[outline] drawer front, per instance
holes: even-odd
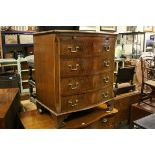
[[[104,117],[101,119],[91,124],[84,128],[87,129],[114,129],[115,127],[115,115],[111,116]]]
[[[95,74],[104,73],[104,71],[113,70],[114,66],[114,60],[113,60],[108,57],[93,57],[89,58],[82,58],[66,59],[61,59],[60,66],[60,71],[61,77],[72,76],[77,76],[86,75],[90,74],[91,75]]]
[[[87,37],[74,37],[70,36],[72,37],[61,37],[60,40],[60,55],[65,56],[77,56],[90,55],[92,53],[93,49],[93,40],[91,38]]]
[[[84,93],[90,90],[96,89],[100,89],[105,87],[106,86],[111,85],[113,82],[113,78],[111,72],[104,72],[103,74],[90,76],[77,77],[71,78],[62,78],[61,81],[61,95],[66,95],[79,94]]]
[[[65,112],[74,111],[89,107],[90,106],[96,105],[111,98],[112,98],[112,85],[111,87],[107,87],[104,89],[97,91],[89,93],[78,95],[71,96],[61,97],[61,112]]]
[[[98,128],[101,129],[111,129],[115,128],[115,115],[113,115],[111,116],[105,117],[99,120],[98,123]]]
[[[105,37],[79,37],[81,36],[76,37],[70,36],[72,37],[60,37],[60,55],[63,56],[71,56],[80,57],[94,55],[102,55],[114,53],[115,39],[115,38],[109,36]]]
[[[114,55],[115,47],[115,38],[111,37],[105,37],[107,38],[99,39],[94,40],[93,49],[94,55],[98,55],[105,56],[110,55],[110,56]]]

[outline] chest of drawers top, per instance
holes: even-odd
[[[72,31],[49,31],[47,32],[42,32],[34,34],[34,48],[36,76],[36,86],[37,96],[40,101],[47,107],[58,113],[65,112],[74,111],[96,106],[103,101],[109,100],[112,96],[113,69],[114,63],[114,52],[116,35],[114,34],[93,33]]]
[[[99,32],[89,31],[85,31],[71,30],[50,30],[48,31],[36,32],[32,35],[50,34],[56,34],[67,35],[65,34],[69,35],[76,34],[81,34],[86,36],[87,35],[95,35],[93,36],[100,35],[107,35],[116,36],[117,34],[116,33],[104,32]]]

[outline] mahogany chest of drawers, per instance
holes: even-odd
[[[46,32],[42,32],[34,34],[34,56],[36,83],[36,91],[37,99],[43,104],[45,108],[56,114],[62,114],[74,112],[91,108],[98,106],[100,104],[113,98],[113,83],[114,61],[114,52],[116,36],[115,34],[91,33],[86,32],[68,31],[50,31]]]

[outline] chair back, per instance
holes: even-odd
[[[152,99],[155,95],[155,56],[152,56],[148,57],[141,57],[141,65],[142,77],[141,92],[141,96],[140,101],[142,101],[144,103],[148,104],[152,104]],[[150,102],[148,103],[145,101],[149,101],[147,100],[150,99]]]
[[[135,70],[135,66],[131,66],[127,67],[119,68],[118,71],[116,79],[115,88],[113,90],[115,96],[121,94],[126,93],[132,91],[136,90],[135,89],[135,84],[134,86],[133,81]]]
[[[146,57],[142,58],[141,56],[141,63],[142,77],[142,83],[146,81],[147,80],[155,80],[155,57]]]
[[[133,79],[135,71],[135,67],[134,66],[131,66],[127,67],[119,68],[118,71],[117,76],[116,83],[122,83],[131,82],[132,84],[133,80]]]

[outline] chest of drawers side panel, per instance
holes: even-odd
[[[112,83],[111,84],[113,85],[114,80],[115,82],[114,77],[115,63],[114,61],[115,57],[115,47],[116,41],[116,37],[114,37],[113,40],[110,45],[111,47],[111,51],[113,51],[109,54],[109,58],[111,63],[111,75],[112,79],[111,77]],[[113,94],[113,86],[111,90],[112,92]],[[113,96],[114,98],[114,93]]]
[[[53,34],[43,34],[41,35],[35,35],[34,38],[34,54],[35,66],[36,72],[35,70],[36,78],[36,92],[38,100],[44,104],[45,106],[54,111],[59,111],[59,108],[56,95],[59,94],[58,85],[57,87],[56,80],[58,84],[59,82],[58,72],[56,75],[57,64],[58,62],[55,50],[56,50],[55,41],[55,35]]]

